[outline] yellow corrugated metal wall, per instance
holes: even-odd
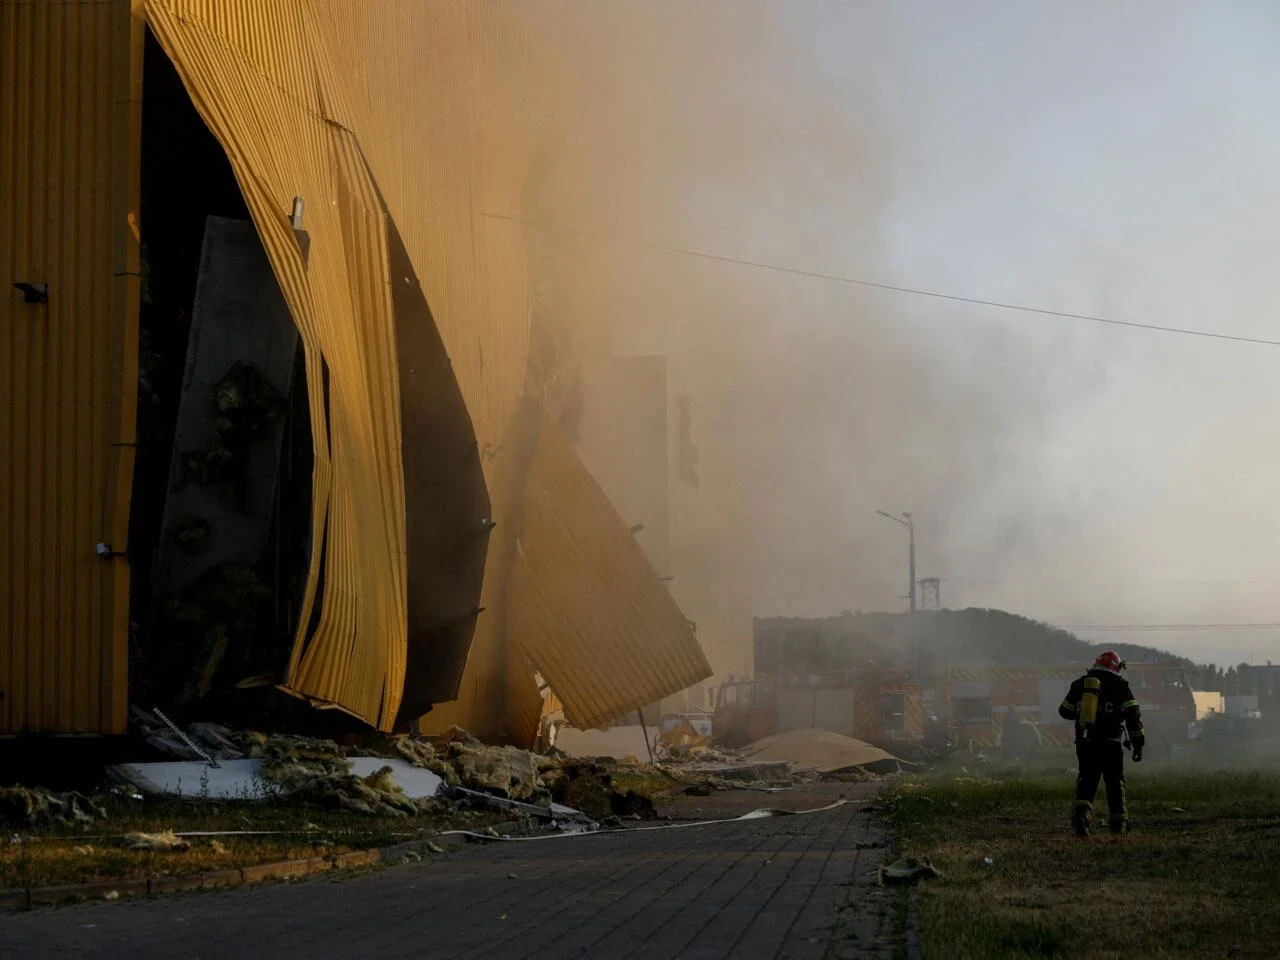
[[[0,0],[0,612],[0,733],[122,733],[127,720],[128,568],[122,557],[99,558],[97,543],[125,551],[135,435],[137,328],[140,276],[137,228],[143,22],[139,0],[86,3],[75,0]],[[27,303],[13,283],[48,284],[47,303]]]
[[[576,719],[605,719],[698,681],[710,671],[684,619],[569,446],[536,409],[545,384],[530,363],[530,275],[527,232],[517,221],[538,145],[538,119],[524,114],[521,93],[529,64],[526,32],[501,3],[461,1],[147,0],[149,20],[206,122],[225,148],[303,338],[316,432],[315,529],[327,545],[314,558],[307,603],[287,683],[295,692],[338,705],[384,728],[392,723],[404,677],[405,624],[404,467],[399,438],[399,373],[390,284],[420,281],[470,417],[498,527],[490,540],[472,654],[460,676],[449,678],[458,700],[427,715],[428,727],[454,721],[484,735],[527,740],[542,707],[532,672],[539,668]],[[400,234],[417,278],[393,276],[386,270],[387,231],[393,227]],[[304,197],[311,260],[304,262],[287,220],[294,196]]]

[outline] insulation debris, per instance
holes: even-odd
[[[609,769],[601,763],[582,760],[569,760],[544,770],[543,777],[553,799],[557,802],[579,810],[595,820],[604,820],[610,817],[624,817],[654,820],[656,813],[652,799],[632,789],[619,787]]]
[[[488,792],[513,800],[530,801],[545,798],[546,792],[534,754],[529,751],[509,746],[487,746],[465,731],[455,727],[434,741],[433,748],[434,754],[450,767],[456,778],[456,784],[470,789]]]
[[[172,830],[153,833],[134,833],[126,835],[123,840],[124,845],[130,849],[181,852],[189,850],[191,846],[189,841],[176,835]]]
[[[12,786],[0,788],[0,821],[9,827],[23,828],[62,825],[88,824],[106,817],[106,812],[89,798],[77,792],[58,793],[39,787]]]
[[[261,778],[282,795],[294,800],[308,800],[329,806],[369,815],[412,816],[422,812],[431,804],[432,789],[426,796],[410,797],[394,776],[394,762],[367,761],[363,766],[373,765],[374,769],[363,775],[356,771],[341,747],[332,741],[300,736],[247,733],[239,737],[250,757],[261,761]]]

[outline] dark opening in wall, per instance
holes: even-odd
[[[175,69],[157,41],[148,34],[144,56],[140,226],[144,267],[140,330],[138,445],[131,512],[129,557],[132,571],[131,701],[138,706],[190,707],[208,715],[225,711],[238,683],[255,676],[274,682],[282,677],[296,628],[309,558],[312,467],[311,428],[301,347],[294,358],[291,388],[272,414],[284,420],[278,467],[261,560],[251,568],[210,572],[200,586],[162,597],[154,586],[157,550],[173,530],[164,530],[165,502],[172,492],[170,476],[192,324],[192,315],[208,218],[249,221],[249,213],[223,149],[200,118]],[[198,518],[190,527],[199,534]]]

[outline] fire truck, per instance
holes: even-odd
[[[1073,723],[1062,720],[1057,711],[1071,682],[1089,669],[1087,663],[1052,667],[955,667],[944,670],[926,687],[925,702],[950,726],[959,746],[973,751],[1008,747],[1015,741],[1026,746],[1070,746],[1074,741]],[[1152,757],[1167,756],[1174,746],[1187,743],[1189,726],[1195,719],[1195,702],[1181,661],[1131,661],[1125,674],[1140,705],[1147,736],[1147,754]]]
[[[901,754],[904,748],[919,744],[926,732],[923,687],[906,671],[866,670],[726,682],[718,689],[713,727],[716,741],[728,747],[740,746],[770,735],[798,729],[820,728],[859,739]]]

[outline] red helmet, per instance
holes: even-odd
[[[1108,650],[1099,654],[1095,660],[1094,665],[1095,668],[1103,669],[1116,673],[1126,668],[1126,664],[1116,652]]]

